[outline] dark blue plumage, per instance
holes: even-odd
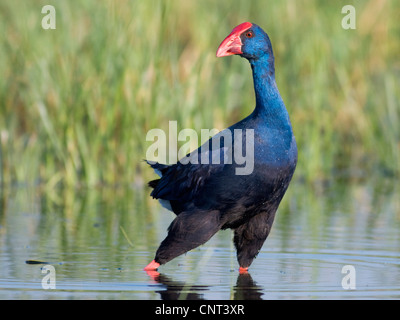
[[[184,164],[179,162],[173,166],[155,163],[148,163],[161,175],[160,179],[148,183],[153,189],[151,196],[161,200],[165,206],[170,208],[177,216],[168,229],[168,235],[158,249],[154,260],[146,269],[154,269],[176,257],[206,242],[220,229],[232,228],[234,232],[234,241],[241,272],[247,269],[261,248],[271,229],[277,208],[288,187],[297,163],[297,148],[288,114],[275,82],[274,57],[269,37],[259,26],[246,22],[236,27],[232,32],[221,44],[217,52],[218,57],[237,54],[247,59],[250,63],[253,75],[256,104],[254,111],[246,118],[226,129],[211,139],[208,146],[226,132],[233,140],[238,131],[242,133],[242,149],[246,150],[245,138],[251,138],[249,129],[254,130],[254,167],[250,174],[237,174],[236,170],[244,165],[224,162],[224,156],[232,150],[234,159],[235,149],[226,148],[226,140],[220,139],[216,149],[210,150],[204,146],[187,156],[212,159],[216,151],[221,151],[220,155],[221,163],[199,164]]]

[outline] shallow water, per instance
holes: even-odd
[[[357,183],[333,182],[314,187],[296,182],[292,184],[280,208],[271,233],[247,275],[239,275],[232,239],[232,233],[228,230],[220,232],[205,245],[160,267],[159,274],[148,274],[141,269],[151,261],[160,241],[165,237],[167,228],[174,216],[148,197],[148,190],[140,186],[83,190],[44,190],[22,186],[3,191],[0,204],[0,299],[143,299],[147,300],[174,299],[400,299],[400,216],[397,181],[393,179],[373,179]],[[53,265],[55,289],[46,289],[49,274],[43,270],[46,265]],[[353,274],[342,273],[342,268],[347,265],[353,266]],[[354,282],[343,281],[344,277],[354,275]],[[344,288],[341,284],[354,286],[353,290]],[[27,259],[39,264],[26,264]]]

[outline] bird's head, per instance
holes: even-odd
[[[236,54],[248,59],[249,61],[258,59],[261,57],[273,58],[271,42],[268,36],[258,25],[248,22],[244,22],[234,28],[230,34],[224,39],[218,48],[216,55],[218,57],[222,57]]]

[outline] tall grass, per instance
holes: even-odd
[[[217,46],[233,27],[243,21],[254,21],[269,33],[274,47],[278,86],[290,113],[299,149],[299,162],[296,177],[311,181],[357,172],[367,175],[377,170],[390,175],[400,174],[400,63],[398,57],[400,50],[399,1],[374,1],[354,2],[357,14],[357,30],[344,30],[341,26],[341,7],[349,2],[291,1],[186,1],[182,0],[118,1],[54,1],[57,17],[56,30],[42,30],[41,25],[41,8],[50,1],[18,1],[0,2],[0,102],[0,178],[6,183],[18,182],[43,183],[50,187],[60,184],[83,185],[140,183],[149,172],[142,161],[150,143],[145,140],[147,131],[157,127],[168,131],[168,120],[178,120],[178,128],[213,128],[222,129],[250,113],[254,106],[250,66],[238,57],[216,59],[215,53]]]

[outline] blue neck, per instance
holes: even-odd
[[[289,117],[283,101],[281,97],[275,81],[275,74],[273,56],[265,55],[257,59],[249,59],[252,68],[256,101],[256,106],[252,116],[258,118],[262,118],[263,122],[269,127],[277,128],[285,130],[289,127],[291,133],[291,127]]]

